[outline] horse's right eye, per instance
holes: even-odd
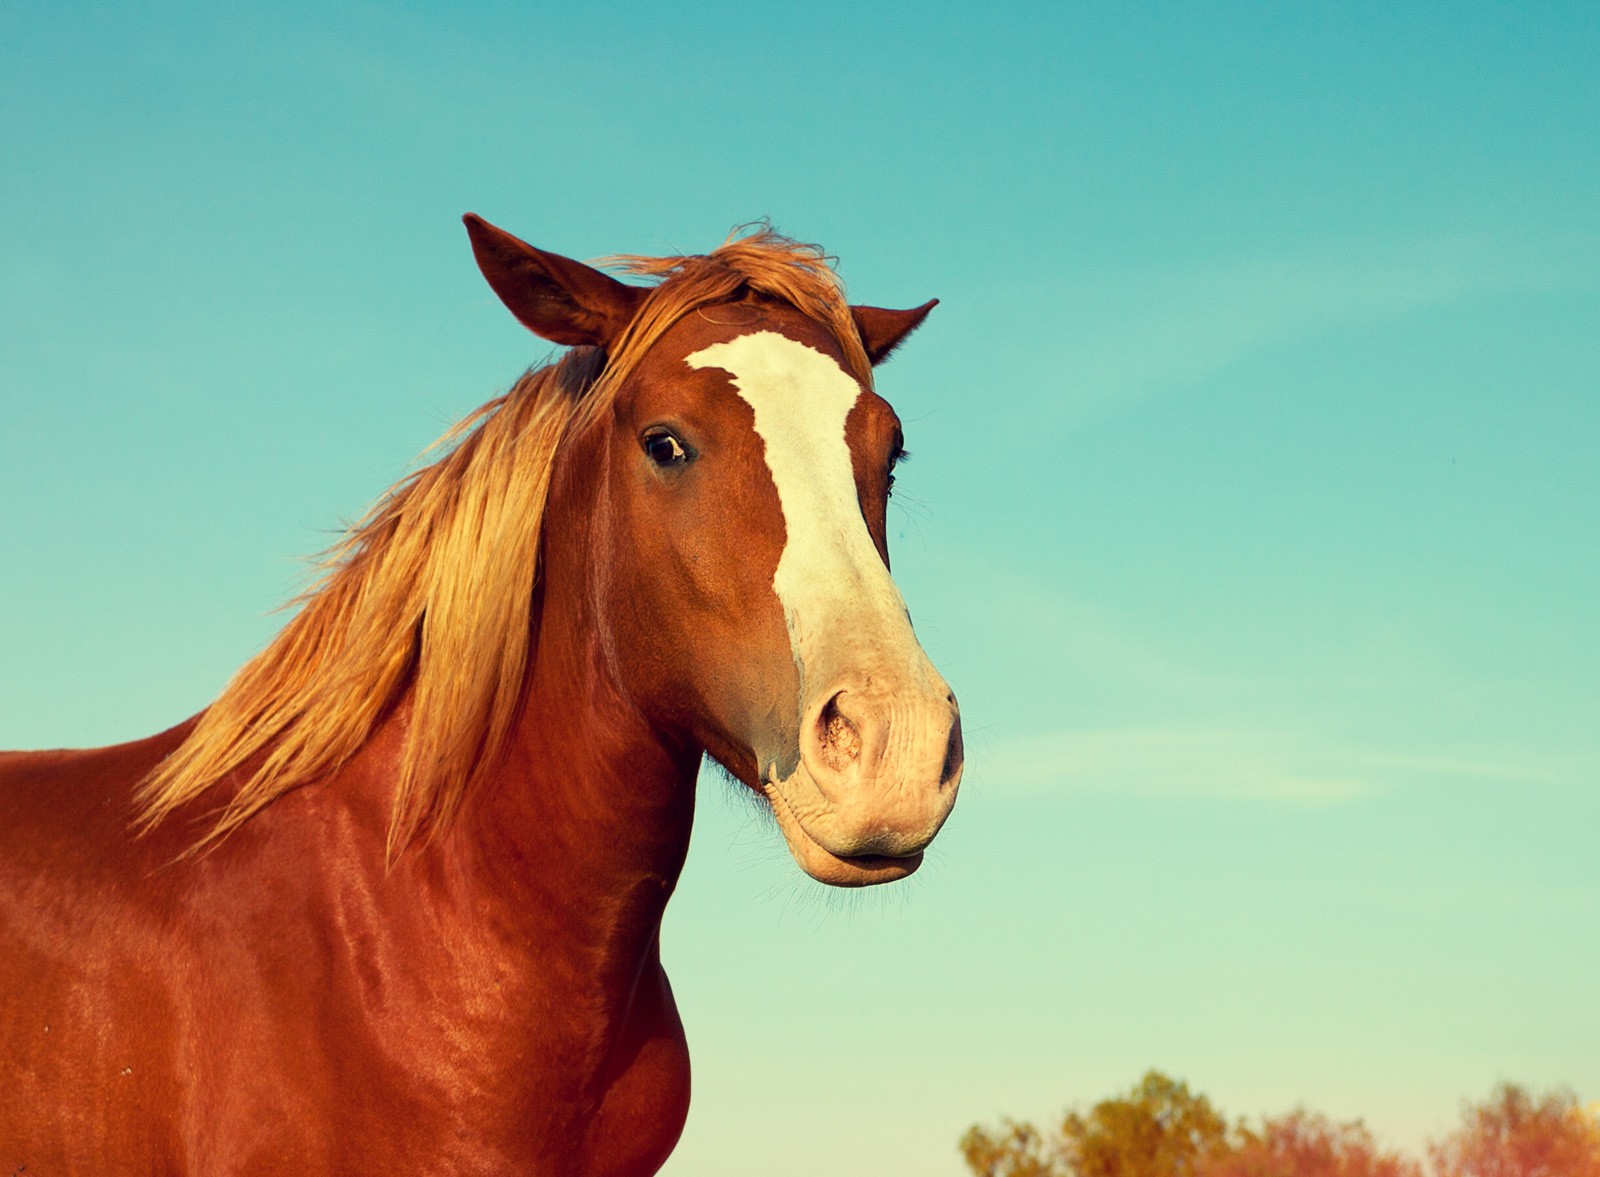
[[[659,466],[668,467],[686,464],[690,456],[687,450],[675,436],[666,430],[657,430],[647,434],[641,439],[641,443],[648,457]]]

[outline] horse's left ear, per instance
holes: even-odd
[[[649,291],[620,282],[583,263],[533,247],[470,212],[463,217],[479,268],[495,293],[519,321],[541,337],[563,345],[587,345],[608,349],[628,326]]]
[[[918,307],[906,310],[898,310],[867,306],[852,306],[851,311],[869,361],[874,367],[881,362],[913,331],[920,325],[939,300],[933,299]]]

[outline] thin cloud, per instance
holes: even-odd
[[[1350,249],[1344,252],[1289,258],[1268,258],[1178,270],[1098,275],[1079,280],[1067,294],[1072,307],[1064,370],[1072,373],[1067,391],[1075,415],[1088,418],[1149,395],[1200,381],[1248,355],[1329,329],[1394,319],[1424,309],[1482,295],[1593,289],[1600,281],[1600,233],[1576,233],[1509,241],[1467,237]]]
[[[1570,783],[1578,767],[1500,752],[1423,755],[1351,745],[1314,734],[1206,726],[1147,726],[1059,731],[998,741],[970,768],[987,789],[1055,789],[1164,796],[1190,796],[1320,806],[1349,803],[1384,790],[1455,776],[1518,783]]]
[[[991,607],[986,614],[987,622],[1001,628],[1009,641],[1025,643],[1026,650],[1058,666],[1073,668],[1076,674],[1125,683],[1167,696],[1196,697],[1235,693],[1250,686],[1249,681],[1212,667],[1198,668],[1176,660],[1134,633],[1111,612],[1083,598],[1043,584],[1029,574],[1008,568],[993,577],[989,586]]]

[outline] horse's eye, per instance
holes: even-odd
[[[894,471],[897,466],[911,457],[910,453],[897,441],[889,463],[889,470],[886,481],[887,493],[892,494],[896,480]]]
[[[668,467],[686,464],[689,459],[689,452],[673,434],[665,430],[655,430],[646,434],[641,440],[642,446],[648,457],[658,466]]]

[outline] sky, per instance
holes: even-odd
[[[197,711],[275,631],[304,566],[444,429],[550,352],[506,314],[476,273],[458,217],[468,209],[568,256],[704,251],[754,217],[831,250],[857,302],[941,306],[878,376],[912,449],[890,512],[895,571],[927,651],[961,696],[969,762],[959,804],[916,877],[869,893],[833,893],[801,877],[772,825],[715,777],[702,780],[692,855],[664,925],[663,953],[691,1041],[695,1102],[668,1174],[958,1176],[957,1137],[973,1122],[1048,1117],[1130,1086],[1150,1066],[1184,1078],[1234,1116],[1282,1112],[1302,1102],[1415,1149],[1500,1080],[1600,1091],[1600,70],[1600,10],[1589,4],[496,4],[37,4],[0,7],[0,747],[91,746],[149,734]]]

